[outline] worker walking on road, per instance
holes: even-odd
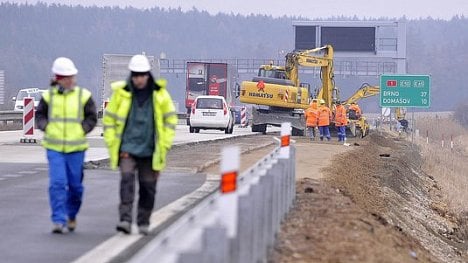
[[[157,180],[161,171],[165,167],[167,154],[172,145],[178,120],[171,97],[166,89],[166,80],[162,79],[154,80],[151,72],[151,67],[146,55],[136,55],[131,58],[128,68],[131,72],[128,80],[111,83],[113,93],[103,118],[104,130],[104,138],[109,150],[111,168],[116,169],[119,165],[121,174],[120,189],[120,201],[119,210],[120,220],[116,227],[117,231],[127,234],[131,234],[132,211],[135,194],[135,177],[138,177],[139,187],[139,193],[137,223],[140,233],[145,235],[149,233],[150,218],[154,205]]]
[[[60,57],[55,60],[52,67],[52,71],[55,76],[48,91],[43,94],[36,111],[36,120],[38,128],[45,132],[42,144],[47,150],[47,156],[49,164],[49,199],[52,212],[51,218],[54,225],[51,232],[59,234],[63,233],[65,224],[70,232],[74,231],[76,227],[76,217],[81,207],[83,191],[83,166],[85,150],[89,147],[85,136],[95,127],[97,120],[96,107],[89,90],[76,86],[75,76],[78,72],[73,62],[69,58]]]
[[[318,110],[317,99],[313,99],[311,103],[309,108],[307,109],[305,113],[307,130],[309,135],[310,140],[315,140],[316,135],[316,131],[318,123]]]
[[[338,141],[341,142],[345,142],[346,140],[346,127],[348,123],[346,111],[346,109],[343,104],[338,103],[336,107],[335,116],[335,126],[337,129],[338,137]]]
[[[331,117],[331,112],[329,108],[325,105],[325,102],[322,98],[320,101],[320,106],[318,110],[318,123],[320,134],[320,139],[322,142],[325,136],[329,142],[331,140],[329,128]]]

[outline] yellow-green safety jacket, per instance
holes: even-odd
[[[155,147],[152,159],[152,168],[156,171],[160,171],[166,166],[166,155],[172,146],[173,140],[175,133],[176,126],[178,122],[177,116],[172,99],[166,88],[167,82],[165,79],[158,79],[155,83],[160,88],[153,91],[153,103],[155,131]],[[120,81],[110,84],[113,92],[105,111],[103,119],[104,131],[104,139],[109,150],[110,162],[111,169],[116,169],[119,161],[119,154],[121,143],[121,138],[125,128],[127,118],[131,107],[133,94],[127,87],[127,81]]]
[[[82,124],[84,117],[84,107],[91,97],[91,92],[86,89],[77,86],[72,89],[62,94],[59,93],[57,86],[53,86],[42,94],[42,98],[48,105],[48,123],[45,129],[44,137],[41,144],[47,149],[65,153],[68,153],[87,150],[88,144]]]

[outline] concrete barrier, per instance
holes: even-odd
[[[280,145],[256,164],[233,181],[231,179],[236,176],[239,169],[239,149],[231,148],[223,151],[222,174],[227,177],[221,180],[220,190],[210,195],[161,232],[129,260],[129,262],[225,262],[235,263],[258,262],[266,262],[268,251],[273,246],[276,235],[279,231],[281,222],[286,216],[293,204],[295,196],[295,148],[290,143],[291,125],[284,125]]]

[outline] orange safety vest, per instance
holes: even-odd
[[[349,108],[349,110],[353,110],[355,111],[357,115],[361,115],[362,113],[360,107],[356,104],[352,104]]]
[[[336,107],[335,120],[335,126],[345,126],[349,123],[348,122],[346,114],[346,110],[344,106],[343,105],[339,105]]]
[[[318,126],[326,126],[330,125],[331,113],[330,109],[326,106],[320,106],[318,110],[319,111],[318,118]]]
[[[311,106],[311,107],[308,108],[305,113],[306,121],[306,126],[309,127],[316,127],[318,122],[318,111],[316,107]]]

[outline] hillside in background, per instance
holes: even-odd
[[[20,5],[4,3],[0,5],[0,70],[5,70],[7,84],[6,97],[14,96],[18,89],[31,86],[38,87],[46,87],[50,76],[50,66],[56,56],[68,56],[75,61],[80,71],[79,80],[80,85],[90,88],[97,98],[99,91],[102,54],[107,53],[120,53],[133,54],[143,52],[157,56],[162,52],[166,53],[168,58],[278,58],[279,50],[292,50],[294,43],[294,34],[291,22],[297,18],[288,17],[274,18],[270,16],[254,15],[245,16],[230,14],[211,15],[206,12],[194,9],[186,13],[176,9],[157,9],[141,10],[132,8],[120,9],[121,8],[75,7],[42,4],[32,5]],[[408,73],[417,74],[431,74],[433,87],[432,110],[452,110],[459,101],[468,98],[466,89],[468,60],[468,19],[464,17],[455,17],[449,21],[429,19],[408,20]],[[181,100],[184,93],[184,77],[179,75],[168,76],[171,84],[171,92],[176,100]],[[336,80],[340,87],[353,86],[341,92],[345,97],[358,88],[360,81],[349,83]],[[362,103],[368,104],[368,112],[377,110],[377,99]],[[10,109],[12,104],[0,105],[0,109]],[[330,19],[345,20],[357,18],[335,17]]]

